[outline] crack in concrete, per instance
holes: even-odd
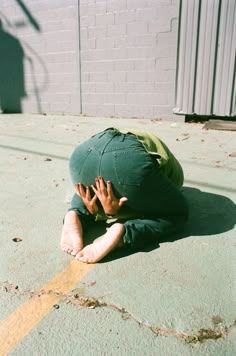
[[[139,320],[131,313],[124,308],[111,303],[103,302],[94,297],[88,297],[76,292],[76,291],[66,294],[53,290],[22,290],[18,286],[8,282],[0,282],[0,288],[6,292],[14,295],[25,296],[31,298],[36,297],[40,297],[44,295],[52,295],[60,297],[62,301],[64,301],[68,304],[81,307],[80,310],[85,308],[94,309],[98,307],[106,307],[117,311],[120,313],[123,320],[131,319],[135,321],[139,326],[148,328],[150,330],[157,336],[172,336],[181,339],[191,346],[196,346],[196,344],[200,344],[210,339],[215,340],[221,338],[225,339],[236,325],[236,320],[228,327],[221,324],[223,320],[219,316],[211,318],[215,327],[211,328],[202,328],[198,331],[196,333],[190,334],[183,333],[171,328],[156,326],[151,326],[146,322]],[[55,303],[54,308],[57,309],[61,306]],[[105,297],[103,296],[99,298]]]

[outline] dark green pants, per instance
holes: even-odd
[[[156,241],[164,235],[172,233],[181,227],[187,219],[188,213],[188,208],[185,200],[179,189],[164,175],[159,167],[157,162],[145,149],[135,136],[130,134],[123,134],[113,129],[109,129],[98,134],[76,147],[70,159],[70,171],[73,184],[80,182],[87,186],[94,184],[94,179],[98,176],[102,176],[105,181],[110,180],[115,194],[118,198],[124,196],[129,199],[125,204],[127,209],[133,213],[130,218],[123,221],[125,229],[124,240],[124,244],[136,248],[142,248],[151,242]],[[75,210],[79,215],[83,228],[95,222],[94,218],[88,211],[79,196],[76,193],[73,198],[70,210]]]

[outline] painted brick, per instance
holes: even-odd
[[[86,28],[88,32],[88,38],[102,38],[106,37],[107,30],[106,26],[95,26],[97,27],[92,27]],[[80,48],[83,49],[83,46]]]
[[[107,2],[107,11],[109,12],[124,11],[126,8],[126,0],[110,0],[108,1]]]
[[[92,27],[96,25],[96,19],[95,15],[93,16],[85,16],[81,17],[80,23],[82,28],[85,27]]]
[[[106,94],[100,93],[82,93],[82,95],[84,102],[88,104],[88,103],[97,104],[102,104],[106,103],[105,98],[106,100]]]
[[[87,39],[87,40],[83,42],[83,51],[89,50],[91,49],[95,49],[97,46],[97,42],[95,38],[90,38],[92,39]]]
[[[171,22],[163,19],[164,20],[156,20],[158,21],[148,23],[148,32],[153,34],[154,33],[159,34],[157,33],[166,32],[171,32]]]
[[[89,72],[101,72],[112,71],[114,63],[111,61],[88,61],[82,63],[82,71]]]
[[[128,23],[127,26],[127,33],[128,35],[136,33],[134,34],[143,34],[147,32],[148,28],[148,24],[144,22],[134,22],[132,23]]]
[[[148,46],[151,47],[155,47],[156,45],[156,34],[146,34],[144,35],[139,35],[135,37],[135,45],[137,46],[144,47]]]
[[[134,92],[134,85],[136,85],[132,82],[117,82],[113,83],[113,86],[114,92],[121,93],[130,93]]]
[[[109,37],[116,37],[122,35],[126,35],[127,31],[127,25],[125,24],[117,24],[115,25],[111,25],[107,26],[106,36],[107,35]]]
[[[157,39],[157,46],[168,45],[174,45],[172,46],[176,47],[177,39],[177,33],[173,32],[172,33],[168,31],[169,32],[161,32],[156,35]]]
[[[157,61],[157,67],[160,69],[168,70],[169,69],[175,69],[176,67],[176,58],[174,57],[167,58],[169,57],[165,58],[158,58]]]
[[[148,94],[149,93],[153,93],[155,89],[155,83],[145,82],[137,82],[133,84],[133,92],[136,93],[144,93]]]
[[[112,82],[99,82],[101,83],[96,83],[95,87],[93,83],[93,85],[95,88],[95,92],[100,93],[112,93],[114,88],[114,86]]]
[[[104,101],[108,104],[124,104],[126,101],[126,95],[123,93],[110,93],[106,95],[106,101]]]
[[[26,55],[25,64],[25,87],[28,95],[23,101],[24,110],[68,113],[79,113],[81,107],[80,98],[82,103],[83,112],[89,115],[137,117],[161,117],[169,119],[173,119],[172,109],[174,102],[179,0],[50,0],[27,0],[25,4],[35,20],[35,24],[31,23],[25,16],[15,0],[1,0],[1,11],[7,18],[11,26],[4,22],[5,28],[21,41]],[[39,99],[35,97],[35,88],[34,79],[39,91]],[[80,28],[77,20],[80,14]],[[82,86],[82,94],[78,91]]]
[[[145,4],[146,4],[147,7],[161,6],[165,6],[170,5],[172,4],[172,0],[146,0]]]
[[[101,14],[106,13],[106,1],[104,1],[100,3],[94,3],[96,4],[90,3],[92,4],[87,3],[81,4],[80,9],[80,15],[83,16],[93,16],[97,14]]]
[[[115,43],[115,47],[118,48],[124,48],[133,47],[135,46],[136,38],[135,34],[132,36],[123,35],[115,37],[114,36]]]
[[[175,77],[175,70],[165,70],[157,68],[155,70],[146,72],[146,77],[148,82],[170,82],[174,83]]]
[[[154,70],[155,70],[155,66],[156,62],[155,58],[151,58],[147,59],[135,59],[133,60],[134,66],[134,70],[137,71],[145,71],[147,72],[153,69]]]
[[[139,82],[146,82],[147,80],[147,72],[145,71],[130,71],[128,72],[127,73],[127,81],[130,82],[134,82],[132,83]]]
[[[157,19],[157,8],[155,7],[151,7],[149,8],[137,9],[136,14],[136,21],[141,23],[144,22],[156,21]]]
[[[143,0],[127,0],[127,9],[141,9],[145,7],[145,1]]]
[[[141,104],[148,105],[154,105],[157,103],[159,103],[159,105],[167,105],[169,104],[168,99],[168,95],[166,94],[160,93],[162,94],[156,93],[128,93],[127,96],[127,103],[130,104],[137,104],[137,102],[140,106]]]
[[[145,58],[147,59],[154,56],[155,52],[155,49],[152,47],[132,47],[127,49],[127,58],[130,59],[134,59],[138,58],[142,59]]]
[[[134,61],[132,60],[122,59],[124,60],[118,60],[114,61],[114,71],[128,71],[126,72],[134,70]]]
[[[126,81],[126,77],[127,73],[125,72],[120,72],[122,71],[116,72],[115,71],[107,73],[107,80],[113,82],[117,83],[118,82],[124,82]]]
[[[90,72],[89,75],[89,81],[94,83],[99,82],[104,82],[108,80],[109,80],[108,76],[106,72]]]
[[[133,22],[136,20],[136,11],[134,10],[132,11],[127,11],[119,12],[115,14],[115,23],[118,24]]]
[[[106,14],[102,14],[96,15],[96,19],[95,17],[96,22],[96,26],[107,25],[113,25],[115,22],[115,15],[112,13],[108,13]]]
[[[111,48],[115,47],[115,40],[114,38],[106,37],[102,37],[104,38],[100,38],[96,39],[96,48],[99,49],[104,49]]]
[[[165,58],[172,57],[176,58],[176,46],[158,46],[156,50],[156,57],[159,58]]]

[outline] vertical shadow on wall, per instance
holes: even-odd
[[[3,113],[22,113],[22,103],[21,105],[22,98],[26,96],[25,88],[24,75],[24,51],[22,46],[19,40],[11,34],[4,30],[1,19],[0,20],[0,106]]]
[[[24,50],[22,45],[18,38],[11,33],[7,32],[3,25],[2,18],[9,28],[18,28],[18,29],[26,27],[30,24],[36,32],[41,32],[41,27],[26,5],[23,0],[14,0],[20,8],[23,16],[12,24],[0,11],[1,16],[0,21],[0,108],[3,113],[22,113],[22,100],[26,95],[24,73],[24,59],[28,60],[32,73],[33,78],[32,79],[35,91],[35,94],[38,107],[40,107],[40,102],[39,93],[34,71],[34,64],[32,59],[24,53]]]

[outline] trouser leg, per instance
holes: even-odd
[[[168,220],[162,219],[151,219],[145,218],[143,219],[137,219],[129,220],[124,223],[125,233],[123,238],[124,246],[129,247],[136,249],[141,249],[146,247],[152,243],[159,242],[162,238],[170,235],[180,230],[180,224]]]

